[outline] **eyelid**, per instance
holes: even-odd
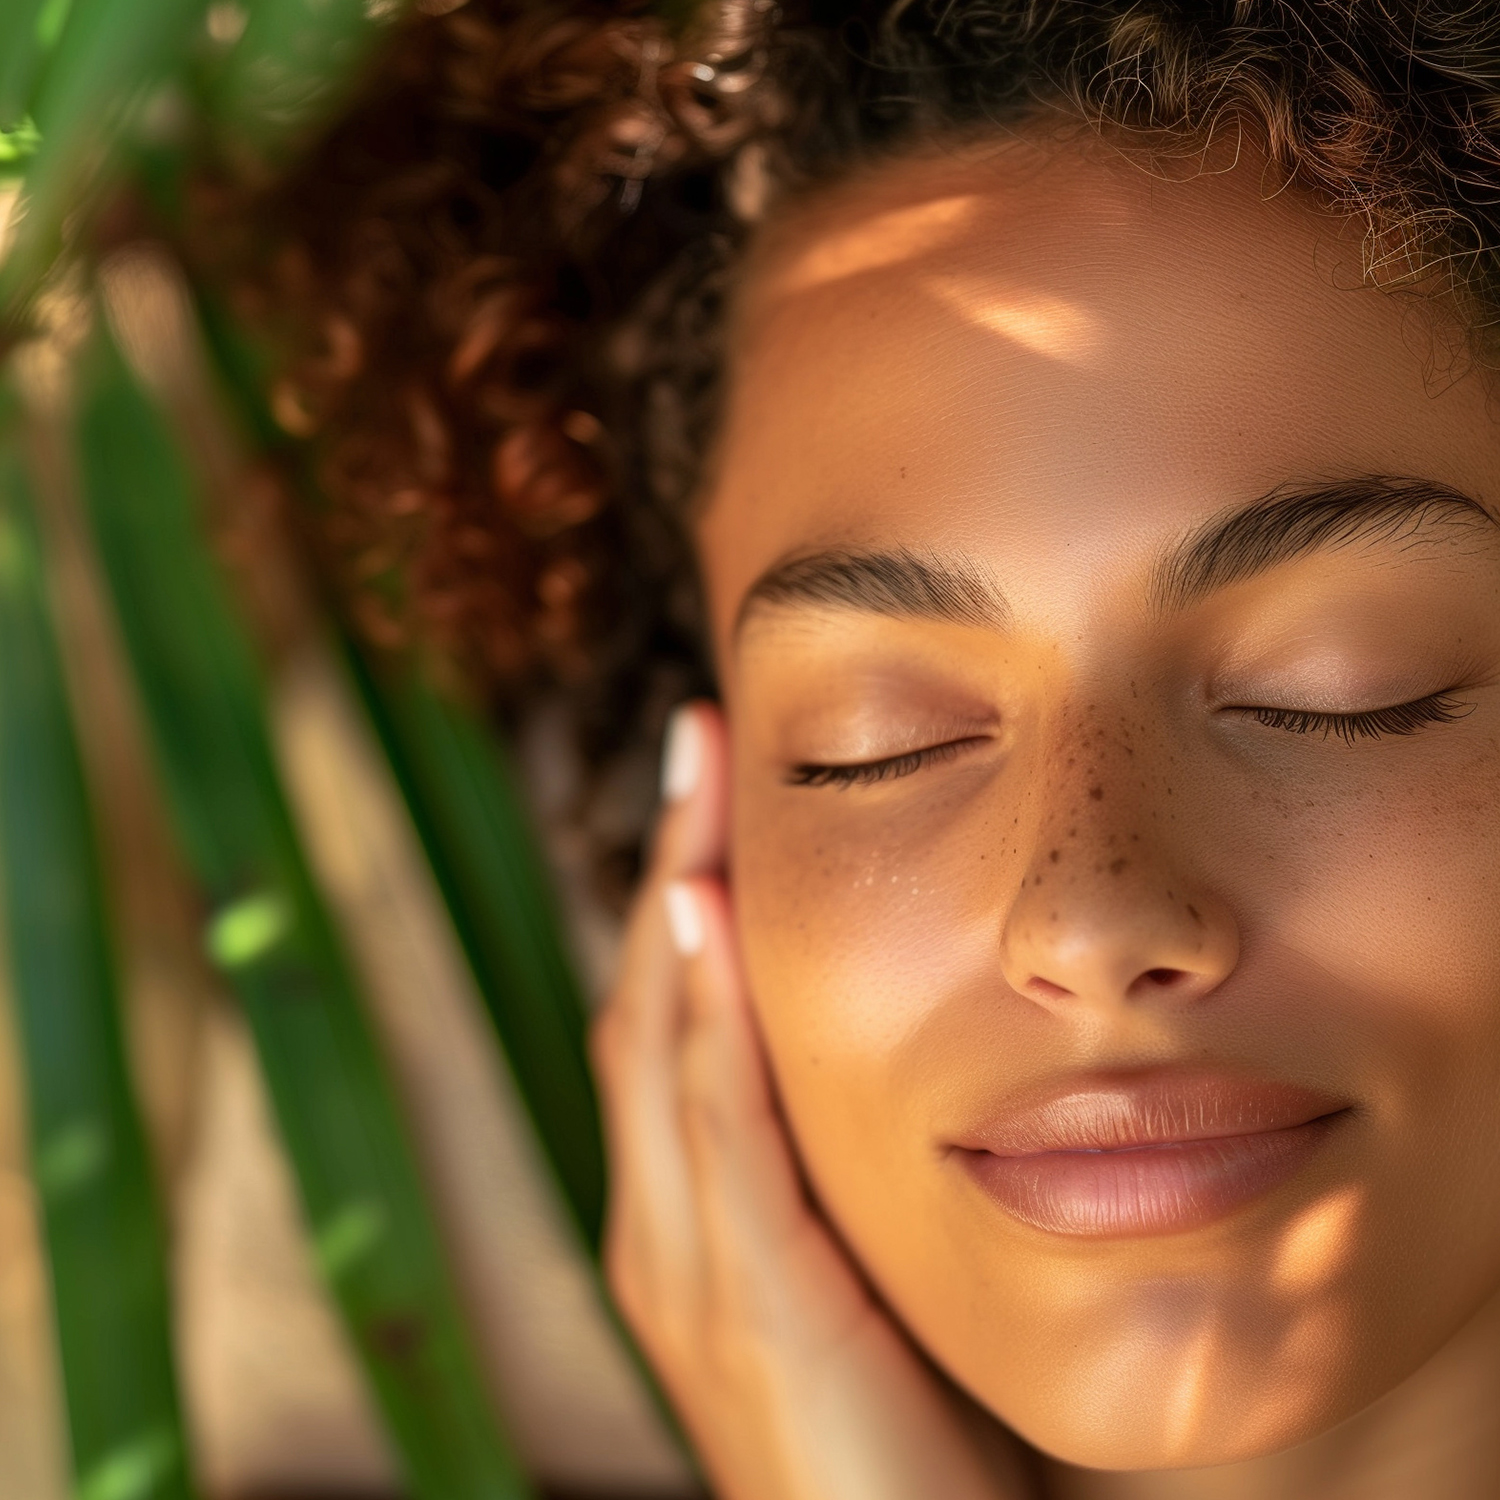
[[[789,785],[808,787],[834,786],[841,788],[904,778],[931,764],[957,757],[969,748],[990,741],[994,736],[987,734],[969,734],[869,761],[842,763],[801,763],[792,767],[786,779]]]
[[[1463,689],[1452,686],[1414,699],[1370,709],[1344,712],[1331,712],[1260,705],[1225,705],[1219,710],[1253,718],[1271,728],[1287,733],[1318,734],[1325,740],[1335,735],[1347,744],[1393,736],[1409,736],[1434,725],[1453,722],[1468,716],[1478,705],[1454,696]]]

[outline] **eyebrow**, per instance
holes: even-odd
[[[906,550],[867,552],[848,549],[831,549],[794,557],[770,567],[747,592],[737,616],[736,633],[759,608],[792,605],[829,607],[900,618],[914,618],[999,628],[1009,620],[1009,607],[998,587],[975,566],[963,560],[942,561]]]
[[[1159,610],[1180,609],[1208,594],[1314,552],[1335,550],[1358,543],[1416,545],[1433,529],[1448,525],[1460,530],[1499,529],[1494,517],[1476,498],[1429,479],[1368,475],[1309,486],[1282,486],[1244,508],[1210,519],[1169,550],[1153,571],[1150,599]]]
[[[1463,530],[1500,530],[1500,522],[1475,498],[1431,479],[1366,475],[1307,486],[1284,485],[1242,508],[1210,519],[1171,548],[1154,568],[1149,592],[1152,604],[1161,612],[1183,608],[1208,594],[1307,555],[1360,543],[1415,545],[1432,529],[1448,524]],[[736,634],[760,608],[798,605],[848,610],[887,616],[1003,628],[1010,619],[1009,605],[997,585],[975,564],[964,558],[945,560],[904,549],[875,551],[835,548],[792,557],[770,567],[747,592],[736,617]]]

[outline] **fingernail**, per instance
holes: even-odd
[[[674,945],[682,957],[690,957],[697,954],[704,945],[704,924],[698,898],[689,885],[679,881],[666,886],[664,896],[669,925]]]
[[[662,763],[661,796],[668,802],[679,801],[691,795],[698,785],[703,759],[703,733],[696,714],[685,706],[675,710],[669,726]]]

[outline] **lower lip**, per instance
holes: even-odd
[[[1170,1234],[1205,1225],[1272,1191],[1300,1171],[1323,1145],[1340,1116],[1331,1115],[1292,1127],[1255,1133],[1116,1149],[1054,1151],[1006,1157],[982,1150],[960,1150],[964,1165],[990,1197],[1015,1218],[1044,1231],[1082,1237],[1118,1237]]]

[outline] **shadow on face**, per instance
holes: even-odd
[[[820,1201],[891,1305],[951,1374],[1034,1444],[1070,1462],[1124,1470],[1218,1463],[1285,1448],[1356,1412],[1429,1359],[1500,1285],[1500,929],[1500,533],[1493,518],[1500,444],[1479,377],[1433,380],[1444,309],[1358,286],[1359,233],[1289,193],[1267,198],[1255,162],[1168,182],[1096,147],[1015,141],[890,164],[808,203],[765,231],[737,312],[731,403],[699,537],[735,751],[734,891],[749,975],[785,1108]]]

